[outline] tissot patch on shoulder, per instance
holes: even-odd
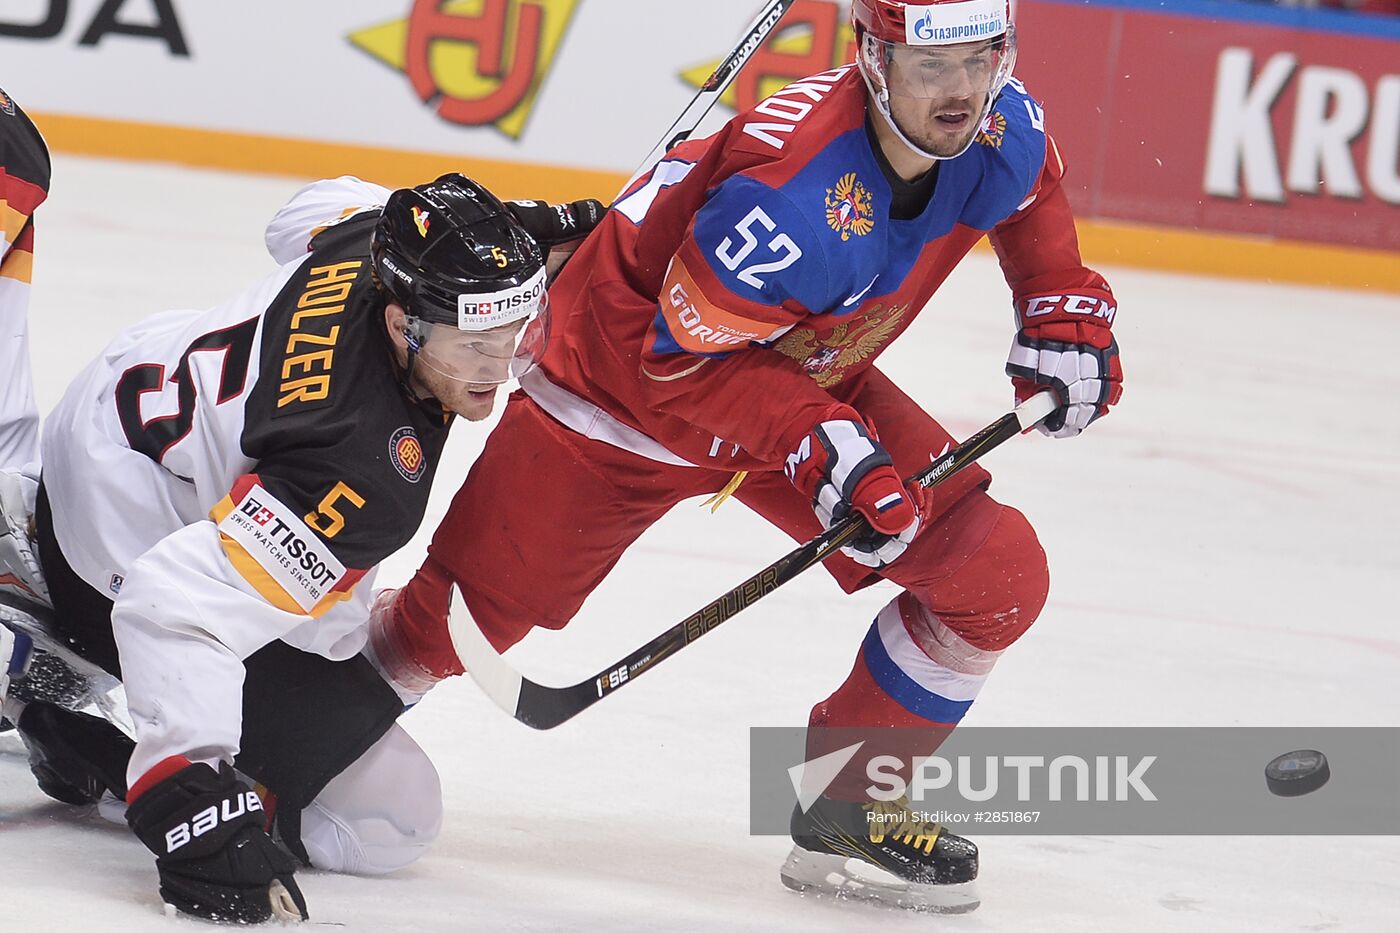
[[[16,111],[12,100],[3,89],[0,89],[0,113],[10,116],[14,116]]]
[[[426,458],[422,445],[413,428],[405,426],[395,431],[390,438],[390,458],[395,468],[404,479],[411,483],[417,483],[426,471]]]
[[[326,543],[292,510],[256,482],[242,490],[235,489],[214,513],[224,540],[225,549],[240,574],[274,605],[289,611],[300,611],[309,614],[327,597],[346,574],[346,568],[331,552]]]

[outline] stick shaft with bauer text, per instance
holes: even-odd
[[[591,678],[567,687],[549,687],[523,677],[492,647],[469,614],[455,585],[452,591],[449,628],[454,647],[466,670],[496,704],[525,724],[537,729],[552,729],[610,695],[836,551],[870,527],[859,513],[855,513],[749,578]],[[1047,417],[1057,405],[1052,392],[1037,394],[951,450],[938,457],[909,481],[929,489],[937,486],[991,450]]]

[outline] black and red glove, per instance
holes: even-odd
[[[586,199],[554,205],[544,201],[506,201],[506,206],[522,226],[546,253],[551,249],[583,239],[600,223],[607,208],[595,199]]]
[[[1118,348],[1111,329],[1118,306],[1108,289],[1088,287],[1064,292],[1023,295],[1016,302],[1018,328],[1005,370],[1012,379],[1018,403],[1049,387],[1055,394],[1061,406],[1037,426],[1042,433],[1054,437],[1075,437],[1121,399],[1123,377]]]
[[[880,568],[900,557],[919,529],[919,504],[912,491],[907,489],[893,466],[890,455],[857,416],[849,419],[823,421],[807,434],[785,461],[785,473],[797,489],[811,499],[813,508],[826,529],[845,518],[853,510],[864,516],[875,533],[857,538],[841,551],[865,567]]]
[[[237,777],[229,764],[221,763],[218,772],[208,765],[174,757],[159,764],[128,793],[127,822],[141,841],[155,854],[162,898],[182,913],[213,921],[244,923],[307,919],[306,902],[294,878],[295,861],[263,831],[266,816],[257,793]]]

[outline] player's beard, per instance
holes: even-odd
[[[414,382],[422,394],[436,399],[443,409],[469,421],[482,421],[491,415],[500,385],[489,384],[470,384],[444,375],[426,367],[417,367],[414,373]]]
[[[987,95],[983,92],[970,98],[950,99],[934,99],[894,96],[890,96],[890,109],[897,126],[908,139],[925,152],[941,158],[955,157],[967,149],[978,130]]]
[[[492,413],[499,386],[488,387],[464,387],[458,398],[452,403],[451,410],[460,417],[470,421],[483,421]]]

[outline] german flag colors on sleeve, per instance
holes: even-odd
[[[267,491],[256,474],[241,476],[230,492],[211,512],[226,556],[242,578],[274,607],[292,613],[318,618],[335,605],[348,598],[356,583],[364,576],[364,571],[347,569],[320,536],[307,525],[298,512]]]

